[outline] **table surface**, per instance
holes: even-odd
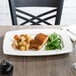
[[[13,74],[13,76],[76,76],[75,73],[73,73],[70,69],[71,63],[72,65],[75,61],[76,63],[76,56],[74,54],[74,52],[73,52],[69,54],[58,55],[52,56],[46,56],[40,57],[42,56],[38,57],[30,57],[32,56],[28,57],[22,57],[12,56],[4,55],[3,52],[3,47],[2,49],[3,45],[3,39],[6,32],[12,30],[25,29],[29,29],[29,28],[33,29],[36,28],[34,29],[43,28],[41,29],[45,28],[49,29],[52,28],[56,29],[55,28],[59,29],[62,27],[60,26],[0,26],[0,61],[2,61],[4,59],[8,60],[12,62],[14,67]]]

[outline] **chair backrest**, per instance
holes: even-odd
[[[17,17],[23,19],[27,21],[25,22],[24,22],[20,25],[23,25],[27,23],[28,22],[30,22],[34,25],[39,25],[40,22],[43,22],[47,24],[48,25],[52,25],[49,23],[45,21],[48,20],[48,19],[56,17],[55,21],[55,25],[59,25],[60,23],[62,11],[63,5],[64,0],[9,0],[10,9],[12,21],[13,25],[18,25],[17,21]],[[37,16],[34,16],[31,14],[15,8],[17,8],[18,7],[53,7],[57,8],[50,11],[43,13]],[[49,13],[55,12],[56,11],[57,11],[56,15],[51,16],[42,20],[43,19],[40,19],[40,17],[45,15]],[[25,14],[32,17],[32,19],[28,19],[24,17],[20,17],[22,16],[16,14],[16,11],[21,13],[24,14]],[[39,20],[38,22],[34,22],[33,20],[35,19]]]

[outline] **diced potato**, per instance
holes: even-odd
[[[28,44],[24,41],[20,41],[22,42],[19,42],[19,46],[26,46]]]
[[[28,43],[26,46],[26,50],[28,50],[30,45]]]
[[[16,50],[18,47],[18,45],[17,40],[14,40],[13,46]]]
[[[32,39],[29,35],[25,34],[27,44],[28,43],[29,43],[31,39]]]
[[[23,35],[21,35],[20,38],[22,41],[26,40],[25,36]]]
[[[15,35],[14,38],[15,40],[19,40],[21,38],[17,35]]]
[[[14,48],[17,49],[24,51],[29,49],[30,43],[30,41],[33,39],[27,34],[23,34],[19,35],[15,35],[14,38],[15,39],[12,45],[13,45]]]
[[[27,49],[26,48],[25,46],[21,46],[20,49],[21,50],[23,51]]]

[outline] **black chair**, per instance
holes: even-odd
[[[64,0],[9,0],[10,9],[12,21],[13,26],[14,25],[18,25],[17,21],[17,18],[22,18],[20,19],[26,20],[20,24],[19,25],[24,25],[28,23],[29,22],[31,22],[31,25],[40,25],[41,21],[42,22],[48,25],[52,25],[54,24],[52,24],[46,21],[53,18],[55,18],[55,22],[54,25],[58,25],[60,25],[61,16],[62,12],[63,4]],[[16,9],[19,7],[52,7],[53,8],[54,6],[55,9],[42,13],[39,15],[35,16],[27,12],[25,12],[19,9]],[[54,13],[52,12],[57,12],[57,13],[53,15],[43,19],[41,19],[41,17],[50,13]],[[32,17],[31,19],[27,19],[27,18],[18,14],[15,13],[18,12],[26,15]],[[33,20],[37,19],[39,21],[36,22]]]

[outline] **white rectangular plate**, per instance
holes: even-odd
[[[61,54],[68,53],[72,52],[72,45],[70,39],[66,33],[67,32],[63,30],[51,29],[25,29],[23,30],[9,31],[5,34],[3,45],[3,53],[9,55],[23,56],[41,56],[52,55],[56,55]],[[43,46],[40,50],[36,51],[32,50],[24,51],[20,51],[15,49],[11,46],[13,42],[13,38],[15,34],[19,34],[17,35],[24,34],[28,34],[33,38],[37,35],[35,34],[42,33],[49,35],[52,33],[55,32],[59,34],[59,36],[60,34],[63,40],[64,46],[65,47],[61,50],[47,50],[49,51],[45,50],[45,44],[44,47]]]

